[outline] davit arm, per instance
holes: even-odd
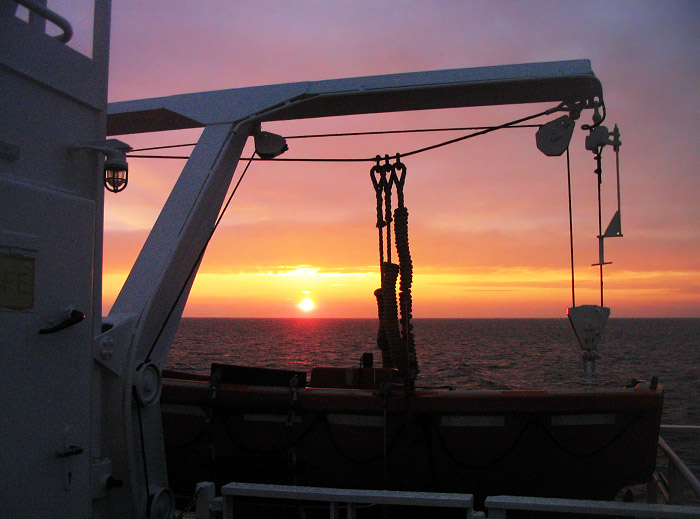
[[[203,252],[246,142],[261,121],[282,120],[382,112],[554,101],[590,100],[603,94],[587,60],[476,68],[277,85],[181,95],[111,104],[108,117],[108,135],[117,135],[200,127],[205,128],[148,238],[96,341],[93,353],[102,370],[100,397],[102,454],[113,465],[104,471],[111,483],[105,491],[104,516],[166,518],[173,514],[174,498],[168,488],[160,409],[161,372]]]

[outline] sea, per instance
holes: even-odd
[[[601,343],[593,381],[586,380],[578,344],[568,321],[564,319],[414,319],[413,324],[419,368],[417,387],[502,390],[519,389],[586,389],[601,387],[622,387],[634,380],[648,381],[656,377],[665,390],[662,424],[700,425],[700,319],[694,318],[622,318],[610,319]],[[166,369],[209,375],[212,362],[238,365],[308,371],[314,366],[348,367],[359,366],[361,355],[366,352],[374,353],[375,365],[382,363],[376,343],[377,319],[341,319],[307,318],[270,319],[260,318],[183,318],[166,361]],[[663,437],[696,474],[700,476],[700,430],[662,430]]]

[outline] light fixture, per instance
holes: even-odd
[[[118,149],[108,149],[104,166],[104,181],[106,189],[115,193],[119,192],[126,188],[128,181],[128,165],[126,159],[126,152]]]
[[[125,189],[128,182],[128,165],[126,159],[126,153],[132,150],[129,145],[116,139],[108,139],[104,141],[91,141],[70,146],[69,151],[82,150],[92,150],[101,152],[105,155],[104,170],[104,183],[105,187],[108,191],[116,193]]]

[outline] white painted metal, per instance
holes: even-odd
[[[196,502],[196,519],[211,519],[214,515],[211,510],[212,503],[216,497],[215,488],[215,484],[211,482],[202,482],[197,485],[196,492],[197,497]]]
[[[167,488],[167,480],[159,403],[157,399],[146,407],[133,398],[133,388],[138,382],[137,374],[142,364],[149,364],[151,370],[162,368],[168,348],[176,330],[198,263],[198,259],[213,226],[247,136],[247,130],[239,129],[239,134],[232,137],[230,125],[216,125],[206,129],[168,200],[105,323],[113,327],[98,338],[98,342],[111,341],[123,362],[111,366],[118,376],[104,387],[104,394],[112,404],[104,410],[105,421],[112,424],[111,435],[104,440],[111,450],[124,453],[115,463],[115,471],[126,475],[122,492],[129,492],[129,498],[115,504],[119,511],[114,517],[130,515],[131,503],[137,503],[138,510],[143,510],[155,489]]]
[[[260,121],[283,120],[355,114],[537,102],[588,100],[602,97],[602,89],[587,60],[564,61],[386,75],[242,88],[113,103],[109,107],[108,134],[115,135],[209,126],[252,119]]]
[[[407,506],[416,506],[446,508],[463,508],[466,512],[466,517],[471,518],[484,517],[473,509],[473,498],[472,494],[414,492],[379,490],[325,488],[296,486],[259,484],[252,483],[230,483],[221,487],[224,500],[224,519],[233,518],[233,496],[256,497],[270,499],[288,499],[304,501],[317,501],[329,503],[331,517],[337,517],[337,513],[340,503],[348,504],[348,515],[355,511],[353,504],[361,503],[368,504],[385,504]]]
[[[669,479],[670,485],[669,491],[671,503],[678,503],[681,493],[681,487],[683,482],[687,483],[697,498],[700,499],[700,481],[687,466],[670,447],[662,437],[659,437],[659,446],[668,460]],[[696,427],[695,430],[700,429]]]
[[[491,519],[506,519],[509,511],[524,511],[545,512],[603,516],[669,519],[697,519],[700,515],[700,507],[692,506],[682,506],[602,501],[573,500],[549,498],[514,496],[493,496],[486,499],[485,504],[488,510],[487,517]]]
[[[0,413],[0,517],[34,518],[55,517],[92,518],[94,502],[101,501],[109,474],[109,453],[102,450],[100,438],[100,369],[92,362],[92,343],[101,326],[102,209],[103,205],[102,158],[93,152],[71,157],[68,151],[73,143],[105,139],[110,2],[96,1],[93,58],[88,58],[46,34],[44,20],[23,21],[15,16],[17,4],[3,1],[0,10],[0,138],[4,152],[0,158],[0,275],[0,395],[3,407]],[[67,310],[77,310],[73,324],[58,330]]]
[[[45,30],[45,21],[47,20],[51,22],[61,29],[62,33],[54,38],[63,43],[67,43],[71,39],[73,32],[70,22],[38,1],[34,0],[14,0],[14,2],[27,8],[30,12],[30,24],[36,23],[41,26],[42,30]]]

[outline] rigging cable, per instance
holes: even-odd
[[[597,166],[595,171],[598,180],[597,185],[598,213],[598,226],[599,230],[598,234],[599,240],[599,247],[602,251],[603,243],[602,218],[601,185],[602,183],[602,147],[600,147],[596,153],[595,157]],[[600,281],[600,306],[603,307],[604,303],[603,271],[604,263],[602,253],[600,253],[599,263]]]
[[[402,134],[413,133],[443,132],[448,131],[467,131],[482,130],[492,128],[492,126],[473,126],[469,127],[454,127],[432,128],[414,129],[394,130],[374,131],[354,132],[315,134],[285,136],[286,139],[323,138],[330,137],[365,136],[374,135]],[[538,128],[542,125],[536,124],[527,125],[523,124],[509,126],[509,128]]]
[[[418,133],[456,131],[467,131],[482,130],[492,128],[492,126],[473,126],[469,127],[454,127],[432,128],[415,129],[393,130],[354,132],[316,134],[294,135],[283,137],[288,140],[293,139],[320,138],[335,137],[362,136],[395,134]],[[196,146],[197,143],[185,143],[187,144],[165,145],[140,148],[130,150],[133,152],[138,152],[164,149]],[[540,128],[540,124],[517,124],[506,127],[509,128]]]
[[[150,362],[150,357],[158,342],[177,305],[189,282],[197,269],[199,264],[202,259],[208,245],[223,217],[233,197],[236,193],[242,181],[252,162],[254,155],[249,158],[245,167],[219,215],[197,258],[191,268],[186,278],[165,319],[158,333],[151,346],[143,364]]]
[[[565,104],[562,103],[557,106],[532,115],[528,116],[496,126],[481,127],[482,129],[466,135],[414,150],[404,153],[397,154],[404,158],[409,156],[414,155],[442,147],[475,137],[487,134],[500,129],[523,127],[522,123],[545,115],[549,115],[565,108]],[[376,158],[364,158],[360,157],[350,158],[286,158],[278,157],[273,160],[279,162],[325,162],[329,163],[348,162],[374,162]],[[185,156],[138,155],[127,155],[131,158],[163,158],[180,159],[185,160],[189,158]],[[266,159],[251,157],[251,160],[271,160]],[[343,134],[329,134],[327,136],[340,136]],[[148,149],[142,148],[134,151],[145,151]],[[366,132],[367,136],[373,132]],[[401,133],[404,131],[396,131],[396,133]],[[539,125],[527,125],[529,127]],[[302,136],[294,136],[300,138]]]
[[[567,170],[568,192],[569,227],[570,237],[570,251],[571,273],[572,307],[575,307],[575,280],[574,257],[574,244],[573,227],[572,204],[571,177],[571,172],[569,146],[566,150]]]

